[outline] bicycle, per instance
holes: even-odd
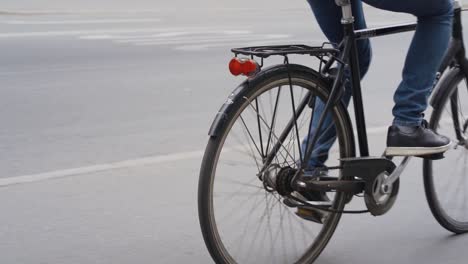
[[[353,30],[353,19],[349,0],[334,0],[342,9],[342,23],[345,34],[342,42],[338,44],[325,43],[321,46],[293,45],[260,46],[231,49],[235,56],[229,64],[231,74],[248,76],[246,80],[232,92],[217,114],[209,131],[210,136],[201,167],[198,190],[199,220],[205,243],[213,259],[218,263],[311,263],[320,255],[332,236],[342,215],[346,213],[370,213],[375,216],[384,215],[392,208],[398,195],[400,177],[411,157],[406,157],[401,160],[388,156],[370,157],[360,84],[356,40],[416,30],[416,23],[412,23],[358,30]],[[452,138],[453,146],[445,155],[424,156],[423,169],[425,193],[432,213],[441,226],[456,234],[468,233],[468,219],[464,186],[456,180],[456,175],[464,181],[464,172],[453,171],[449,178],[445,176],[447,164],[452,168],[461,165],[465,170],[468,145],[468,121],[463,111],[462,95],[468,95],[468,67],[462,33],[461,12],[465,9],[455,0],[453,31],[449,48],[441,64],[430,102],[433,108],[429,124],[430,128]],[[336,134],[336,142],[331,149],[327,162],[314,179],[306,185],[295,184],[295,179],[308,168],[306,163],[312,156],[319,157],[329,155],[315,151],[315,144],[322,134],[332,131]],[[347,70],[351,73],[351,78],[357,135],[360,156],[356,155],[353,127],[347,109],[341,101]],[[292,55],[306,55],[317,59],[318,70],[289,62]],[[344,210],[356,197],[364,197],[366,210]],[[279,55],[285,63],[263,69],[264,59]],[[319,214],[321,223],[311,222],[299,214],[300,210]],[[324,200],[310,201],[297,194],[320,193]],[[324,110],[313,128],[314,110],[320,103]],[[464,209],[460,215],[453,202],[460,202]],[[330,125],[324,122],[326,114],[332,116]]]

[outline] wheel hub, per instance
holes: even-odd
[[[264,183],[264,187],[269,191],[277,191],[281,195],[289,195],[293,190],[291,186],[291,182],[297,170],[290,167],[282,167],[277,164],[271,164],[265,171],[262,177]]]

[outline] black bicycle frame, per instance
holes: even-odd
[[[344,33],[344,37],[342,42],[339,46],[343,48],[340,57],[336,60],[342,62],[339,66],[337,77],[334,81],[330,95],[323,112],[320,117],[315,131],[321,131],[325,117],[333,106],[334,102],[339,102],[339,98],[335,96],[340,96],[339,89],[342,89],[341,80],[346,65],[348,65],[351,73],[353,101],[354,106],[359,147],[361,157],[369,156],[369,151],[366,126],[361,88],[359,62],[356,41],[376,37],[412,31],[416,29],[417,23],[401,24],[375,28],[354,30],[354,18],[352,17],[350,0],[335,0],[336,4],[342,8],[343,14],[342,22]],[[445,70],[454,63],[457,63],[468,76],[468,62],[465,56],[465,50],[463,42],[461,16],[462,7],[457,6],[454,11],[454,16],[452,36],[449,47],[437,74],[437,82]],[[319,135],[317,132],[309,142],[304,160],[309,160]],[[301,166],[304,170],[306,162],[303,162]]]
[[[463,32],[461,13],[462,11],[466,11],[468,9],[463,9],[460,7],[454,10],[454,14],[452,34],[452,38],[450,42],[449,47],[440,66],[437,78],[439,79],[442,73],[455,62],[462,70],[468,77],[468,61],[466,58],[466,53],[464,45]]]

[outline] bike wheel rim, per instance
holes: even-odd
[[[468,104],[463,102],[468,102],[468,89],[465,78],[461,78],[453,85],[456,85],[445,101],[440,106],[442,109],[434,121],[433,129],[437,132],[448,137],[452,140],[452,148],[444,154],[446,158],[436,161],[426,161],[427,167],[431,175],[430,184],[433,194],[433,202],[444,221],[448,222],[450,226],[456,227],[457,231],[464,230],[468,230],[468,149],[464,146],[457,145],[459,142],[456,136],[453,118],[452,103],[450,98],[457,92],[456,108],[456,115],[460,120],[462,125],[467,122],[468,114]],[[464,136],[468,138],[468,133],[465,129]]]
[[[220,235],[218,232],[219,228],[219,224],[216,219],[214,206],[213,205],[214,203],[212,199],[210,199],[210,208],[211,212],[210,215],[212,228],[215,232],[214,236],[217,241],[216,245],[217,244],[219,248],[219,251],[224,253],[223,258],[229,263],[235,263],[237,259],[229,254],[224,241],[225,239],[220,239]],[[210,192],[213,192],[213,181],[215,178],[216,171],[217,169],[221,151],[225,143],[227,135],[221,141],[219,146],[217,150],[215,165],[212,170],[212,175],[211,177],[212,181],[210,187]],[[340,198],[335,201],[335,208],[339,209],[343,207],[343,200],[341,197],[337,197]],[[331,225],[336,225],[339,219],[339,215],[337,213],[333,218]],[[318,234],[317,237],[327,236],[326,232],[322,232]],[[293,262],[302,262],[305,257],[311,257],[309,256],[301,256],[303,257]],[[257,93],[261,93],[265,90],[269,90],[267,86],[267,88],[260,89]],[[212,193],[208,195],[212,198],[214,196]],[[345,152],[350,153],[349,147]],[[270,86],[275,86],[275,84],[270,84]],[[288,263],[292,263],[289,260]],[[245,263],[244,261],[241,263]],[[258,258],[258,251],[257,256]]]

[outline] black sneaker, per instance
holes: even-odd
[[[388,156],[426,156],[445,152],[450,148],[451,142],[447,137],[438,134],[428,128],[427,121],[424,120],[420,126],[409,127],[405,126],[398,126],[394,125],[389,127],[387,137],[387,147],[385,153]]]

